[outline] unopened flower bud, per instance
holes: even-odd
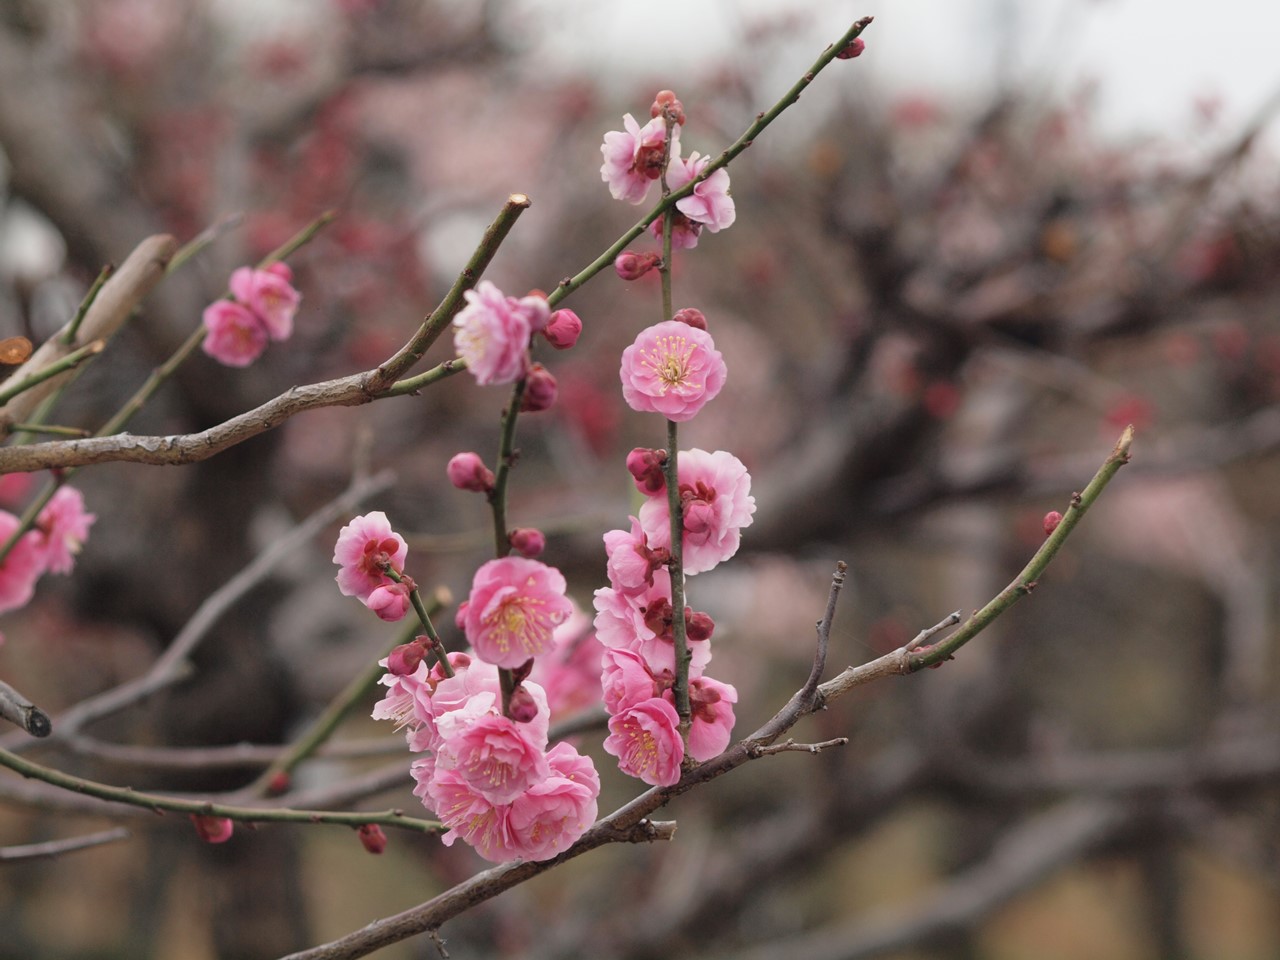
[[[509,703],[509,715],[512,720],[518,723],[529,723],[536,718],[538,711],[538,706],[531,694],[522,685],[513,690]]]
[[[275,261],[262,268],[266,271],[274,274],[282,278],[287,282],[292,283],[293,277],[293,271],[288,264],[282,261]]]
[[[574,311],[567,309],[560,309],[551,314],[548,324],[542,331],[545,337],[555,349],[562,350],[569,349],[575,345],[582,331],[582,322]]]
[[[285,770],[280,770],[273,775],[267,785],[267,796],[280,796],[287,792],[291,785],[291,779],[289,774]]]
[[[364,824],[357,828],[357,834],[361,843],[367,852],[376,855],[383,853],[387,845],[387,839],[379,824]]]
[[[653,497],[665,490],[665,477],[663,469],[667,459],[667,451],[647,448],[635,448],[627,456],[626,465],[640,492]]]
[[[672,90],[662,90],[656,95],[655,100],[651,107],[651,117],[655,118],[664,113],[670,115],[673,121],[681,126],[685,124],[686,118],[682,104]]]
[[[675,313],[672,318],[674,321],[681,322],[706,332],[707,328],[707,324],[705,316],[702,311],[695,308],[683,308]]]
[[[233,820],[221,817],[191,814],[190,818],[200,838],[207,843],[216,844],[225,842],[232,836],[234,828]]]
[[[493,472],[486,467],[478,454],[471,452],[463,452],[454,456],[447,465],[447,474],[450,481],[457,489],[487,493],[493,489],[495,478]]]
[[[629,251],[625,251],[617,256],[614,265],[617,275],[625,281],[633,281],[642,277],[657,266],[660,260],[659,256],[653,253],[639,254]]]
[[[396,676],[408,676],[413,674],[424,659],[429,641],[426,636],[419,636],[412,642],[397,646],[392,650],[388,656],[387,668],[389,673]]]
[[[836,54],[836,58],[841,59],[850,59],[858,57],[865,49],[865,42],[859,37],[851,41],[849,45],[844,48]]]
[[[1043,528],[1046,537],[1052,534],[1056,529],[1062,520],[1062,515],[1057,511],[1050,511],[1043,517]]]
[[[414,588],[413,580],[403,576],[400,582],[392,582],[376,587],[365,601],[366,606],[381,619],[388,622],[397,622],[404,618],[411,606],[410,595]]]
[[[686,608],[686,638],[691,641],[702,641],[709,640],[713,635],[715,624],[712,618],[708,614]]]
[[[509,542],[511,546],[517,553],[526,558],[535,558],[545,552],[546,540],[542,532],[534,528],[516,528],[509,533]]]
[[[527,376],[520,407],[521,412],[537,412],[545,410],[554,405],[558,391],[556,379],[542,364],[536,363],[531,367]]]

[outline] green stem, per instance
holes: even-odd
[[[419,375],[398,381],[379,396],[394,396],[413,395],[422,389],[448,377],[467,369],[466,360],[460,357],[446,361],[435,367]]]
[[[1034,589],[1040,577],[1076,525],[1120,468],[1129,461],[1134,431],[1131,425],[1125,429],[1112,452],[1082,493],[1073,494],[1069,507],[1056,528],[1015,579],[980,610],[973,614],[954,632],[936,644],[920,648],[909,656],[909,673],[950,659],[954,653],[1015,603]]]
[[[737,140],[688,184],[664,198],[640,221],[627,231],[609,248],[575,276],[562,280],[548,298],[549,304],[553,308],[598,273],[612,265],[617,256],[655,220],[681,199],[692,194],[696,185],[727,165],[750,146],[758,135],[774,121],[782,112],[795,103],[806,88],[827,65],[872,22],[872,17],[864,17],[852,25],[841,38],[829,47],[773,107],[759,115]]]
[[[101,270],[80,304],[62,339],[64,345],[69,347],[75,343],[79,328],[88,310],[96,299],[103,285],[116,269],[113,264],[106,264]]]
[[[683,557],[683,509],[678,480],[678,423],[668,420],[667,425],[667,460],[664,466],[670,521],[670,553],[669,568],[671,584],[672,624],[676,672],[673,691],[682,739],[687,748],[689,730],[691,723],[691,707],[689,693],[689,673],[691,658],[686,632]]]
[[[396,810],[380,812],[302,810],[279,807],[252,807],[215,803],[210,801],[188,800],[102,784],[36,764],[7,751],[0,750],[0,763],[26,778],[39,780],[70,791],[104,800],[147,809],[157,813],[168,812],[224,818],[248,823],[263,822],[324,823],[357,827],[369,824],[412,830],[426,834],[440,833],[446,828],[439,822],[408,817]]]
[[[213,242],[225,231],[239,224],[243,219],[243,215],[236,213],[224,217],[201,232],[181,247],[170,259],[166,267],[166,274],[172,274]],[[333,211],[329,211],[324,216],[332,220]]]
[[[488,496],[493,516],[495,556],[500,559],[510,553],[510,545],[506,511],[506,493],[511,470],[516,459],[515,439],[520,407],[527,380],[522,378],[514,384],[508,405],[503,414],[500,443],[494,487]],[[499,668],[499,674],[503,716],[509,716],[510,701],[515,689],[514,673],[508,668]]]
[[[103,351],[106,342],[102,340],[96,340],[51,363],[17,383],[0,390],[0,405],[6,404],[17,395],[41,383],[75,368]]]

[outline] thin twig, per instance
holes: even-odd
[[[33,844],[0,847],[0,862],[12,862],[26,860],[54,858],[69,853],[127,839],[131,836],[126,828],[114,828],[80,836]]]
[[[17,725],[34,737],[41,738],[47,737],[51,731],[51,723],[47,715],[24,696],[7,683],[0,681],[0,717]]]

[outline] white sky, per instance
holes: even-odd
[[[869,48],[858,64],[872,89],[887,93],[922,92],[961,102],[981,97],[993,88],[1003,49],[1014,79],[1039,91],[1064,95],[1089,78],[1099,81],[1099,115],[1105,132],[1120,139],[1157,133],[1175,139],[1192,132],[1194,99],[1209,96],[1222,99],[1222,128],[1236,129],[1280,89],[1280,4],[1273,0],[1218,0],[1210,5],[1183,0],[653,0],[625,5],[604,0],[523,0],[532,39],[542,47],[549,62],[592,63],[603,84],[632,71],[656,77],[665,66],[681,72],[736,43],[727,55],[767,66],[780,91],[795,78],[798,69],[857,17],[874,14],[876,21],[864,35]],[[754,50],[739,41],[741,27],[759,14],[803,10],[813,23],[804,42]]]

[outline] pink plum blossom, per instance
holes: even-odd
[[[638,205],[643,202],[649,190],[650,184],[660,176],[666,129],[665,121],[660,117],[655,117],[642,128],[630,113],[623,116],[624,130],[606,132],[601,149],[604,161],[601,167],[601,179],[608,184],[612,197]],[[671,156],[676,157],[679,153],[679,126],[672,131]]]
[[[559,571],[538,561],[519,557],[509,556],[485,563],[475,574],[464,617],[464,631],[476,654],[481,660],[503,667],[513,668],[553,649],[553,630],[570,616],[573,608],[565,595],[566,581]]]
[[[38,531],[29,530],[20,538],[0,565],[0,612],[21,608],[30,601],[37,581],[46,568],[47,557],[42,543],[42,536]],[[0,511],[0,542],[6,542],[20,526],[20,520],[8,512]]]
[[[689,755],[700,762],[709,760],[723,752],[728,745],[735,720],[733,706],[738,700],[736,687],[704,676],[691,679],[689,686],[691,709],[691,723],[688,740]]]
[[[600,658],[604,649],[596,637],[590,619],[571,599],[573,613],[553,631],[554,649],[550,654],[535,659],[529,678],[544,687],[551,712],[559,718],[600,703]]]
[[[623,351],[620,372],[624,399],[635,411],[659,413],[673,421],[682,422],[691,419],[706,403],[717,395],[725,382],[727,371],[722,355],[716,350],[712,338],[707,332],[677,321],[664,321],[642,331],[634,342]]]
[[[692,195],[683,198],[676,203],[677,210],[696,223],[702,224],[713,233],[732,225],[736,218],[735,204],[730,194],[729,174],[726,168],[721,168],[696,185]],[[684,187],[703,171],[712,159],[694,152],[687,159],[673,158],[667,170],[667,184],[673,191]]]
[[[345,596],[354,596],[366,603],[374,590],[390,581],[383,568],[387,564],[398,573],[402,572],[408,549],[404,539],[393,531],[385,514],[381,511],[375,511],[355,518],[340,530],[332,561],[341,567],[336,577],[341,593]]]
[[[207,332],[202,343],[202,349],[207,354],[224,365],[239,367],[248,366],[261,355],[268,342],[269,336],[266,328],[246,306],[231,300],[221,299],[206,307],[203,313],[203,322]]]
[[[465,723],[451,722],[437,723],[443,741],[436,750],[437,770],[453,770],[473,790],[495,805],[509,803],[522,793],[545,780],[550,773],[542,746],[531,742],[524,732],[525,724],[518,724],[509,717],[487,714]],[[461,710],[448,715],[448,720],[453,721]]]
[[[531,788],[512,802],[509,809],[508,824],[521,858],[533,861],[540,861],[552,858],[571,846],[593,823],[597,814],[597,799],[600,788],[599,777],[590,759],[580,756],[570,744],[559,743],[546,756],[551,773],[543,782]]]
[[[271,340],[280,341],[288,339],[292,332],[293,320],[302,295],[291,285],[292,272],[287,265],[277,262],[264,269],[245,267],[235,270],[230,276],[229,287],[236,301],[248,308],[258,319]]]
[[[610,715],[621,713],[642,702],[659,695],[658,685],[653,674],[643,658],[631,649],[606,648],[601,658],[601,670],[600,683],[604,705]],[[669,684],[673,677],[667,673],[666,679]]]
[[[672,785],[679,780],[684,751],[678,728],[679,719],[674,707],[664,699],[654,698],[642,702],[611,718],[608,725],[611,734],[604,741],[604,750],[617,758],[622,771],[651,785],[662,786]]]
[[[481,281],[475,289],[464,292],[467,304],[454,319],[455,332],[454,339],[455,348],[466,361],[469,369],[480,385],[512,383],[524,377],[529,367],[528,352],[530,337],[545,324],[549,313],[545,298],[527,297],[520,300],[506,296],[490,281]]]
[[[85,511],[83,495],[75,488],[64,486],[59,488],[39,514],[35,526],[41,535],[45,569],[55,573],[69,573],[73,569],[74,561],[88,535],[89,527],[96,521],[96,516]]]
[[[679,453],[678,476],[684,518],[683,565],[685,573],[691,575],[707,571],[735,554],[740,542],[740,530],[751,523],[756,504],[750,493],[750,476],[742,462],[726,451],[707,452],[697,448]],[[652,547],[670,547],[670,522],[667,499],[662,496],[649,498],[640,508],[639,518]]]
[[[647,539],[639,520],[631,516],[631,531],[613,530],[603,535],[607,556],[606,570],[611,586],[622,593],[635,594],[653,587],[654,573],[668,560],[668,550],[654,551],[648,547]]]
[[[388,622],[397,622],[403,619],[411,606],[410,594],[411,590],[409,581],[385,583],[375,588],[365,600],[365,605],[381,619]]]
[[[703,224],[693,220],[677,209],[673,218],[672,233],[672,249],[691,249],[697,246]],[[650,225],[650,231],[655,239],[661,239],[663,232],[663,218],[659,218]]]
[[[559,309],[552,313],[546,326],[542,332],[552,347],[558,350],[564,350],[572,348],[578,340],[583,328],[582,321],[576,313],[569,309]]]
[[[495,805],[473,789],[456,770],[437,770],[433,764],[416,761],[409,768],[419,784],[414,791],[449,829],[440,839],[448,847],[459,838],[463,839],[488,861],[498,863],[518,856],[519,852],[508,821],[509,805]]]

